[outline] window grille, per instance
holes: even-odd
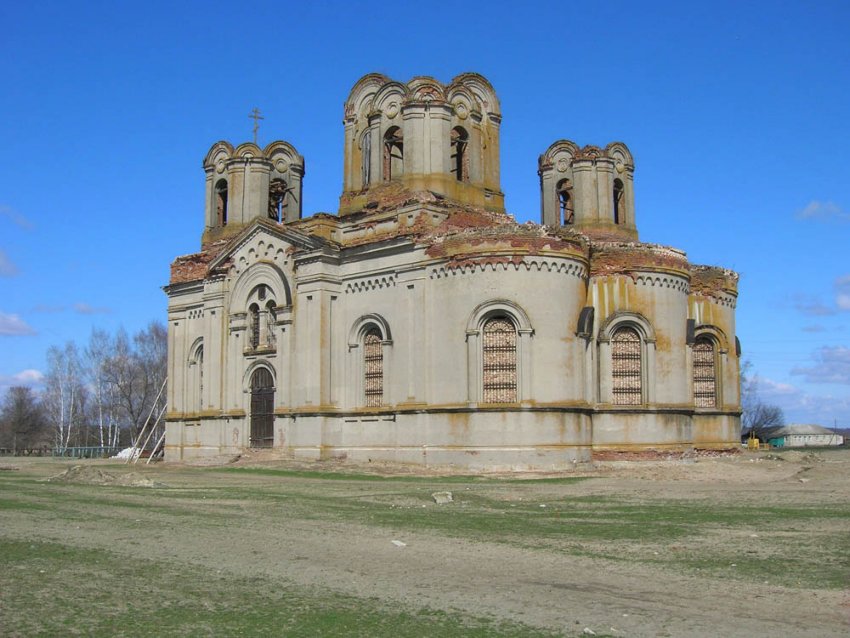
[[[709,339],[698,339],[693,348],[693,383],[694,403],[695,407],[716,407],[717,400],[716,391],[716,374],[714,345]]]
[[[487,320],[483,328],[483,403],[509,403],[517,401],[517,334],[513,323],[505,317],[498,317]]]
[[[383,402],[383,357],[381,336],[377,329],[373,328],[364,337],[364,366],[365,388],[365,399],[367,407],[380,407]]]
[[[613,403],[617,405],[640,405],[642,401],[642,378],[641,339],[637,331],[630,327],[623,327],[616,331],[612,339],[612,349]]]
[[[250,316],[250,346],[255,349],[258,348],[260,339],[260,320],[259,309],[256,305],[252,305],[249,310]]]
[[[277,316],[276,306],[274,300],[268,302],[267,307],[266,324],[266,333],[268,345],[273,348],[276,344],[276,335],[275,331]]]

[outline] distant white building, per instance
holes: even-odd
[[[824,427],[813,424],[789,424],[789,425],[773,428],[765,431],[761,438],[767,440],[773,447],[810,447],[841,446],[844,442],[844,437]]]

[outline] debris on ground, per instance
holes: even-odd
[[[168,487],[164,484],[154,481],[136,472],[132,472],[116,475],[91,466],[75,465],[60,473],[48,478],[47,482],[56,482],[75,483],[93,485],[111,485],[129,487],[142,487],[155,488]]]
[[[439,505],[446,504],[453,502],[453,496],[452,492],[448,491],[443,491],[439,492],[435,492],[431,495],[435,503]]]
[[[126,460],[131,458],[135,458],[139,456],[141,452],[141,448],[131,447],[121,449],[117,454],[109,458],[116,459],[121,459]]]

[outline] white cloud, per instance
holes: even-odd
[[[17,315],[13,314],[8,314],[0,312],[0,335],[11,336],[33,335],[37,332]]]
[[[17,266],[11,261],[4,251],[0,250],[0,276],[10,277],[15,276],[19,273]]]
[[[15,386],[24,386],[31,387],[40,385],[44,381],[44,376],[40,371],[33,369],[26,369],[11,375],[0,375],[0,389],[4,389]]]
[[[813,353],[814,365],[810,367],[797,367],[791,370],[791,374],[803,376],[808,383],[829,383],[850,385],[850,348],[842,346],[824,346]]]
[[[26,230],[30,230],[34,227],[32,223],[22,215],[9,206],[7,205],[0,204],[0,216],[8,218],[14,224]]]
[[[831,201],[821,202],[817,200],[813,200],[801,210],[797,211],[796,216],[797,219],[806,220],[842,222],[846,222],[850,221],[850,212],[847,212],[838,205]]]
[[[40,371],[33,369],[26,369],[12,376],[13,379],[23,384],[35,384],[39,383],[44,379],[44,375]]]
[[[842,310],[850,310],[850,275],[845,275],[837,278],[834,284],[834,287],[836,295],[836,306]]]
[[[86,315],[111,313],[111,309],[107,307],[95,307],[83,302],[78,302],[73,304],[72,308],[77,313]]]
[[[794,295],[792,299],[794,308],[803,315],[820,317],[834,315],[841,311],[850,311],[850,275],[842,275],[835,279],[833,286],[835,297],[834,306],[824,303],[817,297],[800,293]]]
[[[779,382],[763,377],[758,377],[758,393],[763,402],[781,407],[788,423],[814,423],[829,427],[835,424],[839,427],[850,427],[850,395],[844,394],[837,396],[830,394],[816,395],[808,393],[790,384]]]
[[[32,308],[32,311],[38,313],[45,313],[50,314],[57,313],[65,311],[68,307],[62,305],[39,304]]]
[[[759,395],[766,399],[774,399],[781,397],[795,396],[801,392],[797,387],[790,384],[775,381],[766,377],[756,376],[756,382]]]
[[[802,295],[796,295],[794,301],[794,307],[801,313],[808,316],[827,316],[836,314],[836,310],[821,302],[820,300]]]
[[[805,326],[800,330],[809,333],[822,333],[827,331],[827,327],[817,324],[813,324]]]

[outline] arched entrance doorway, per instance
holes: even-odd
[[[259,368],[252,374],[251,381],[250,447],[272,447],[274,435],[274,386],[271,372],[265,368]]]

